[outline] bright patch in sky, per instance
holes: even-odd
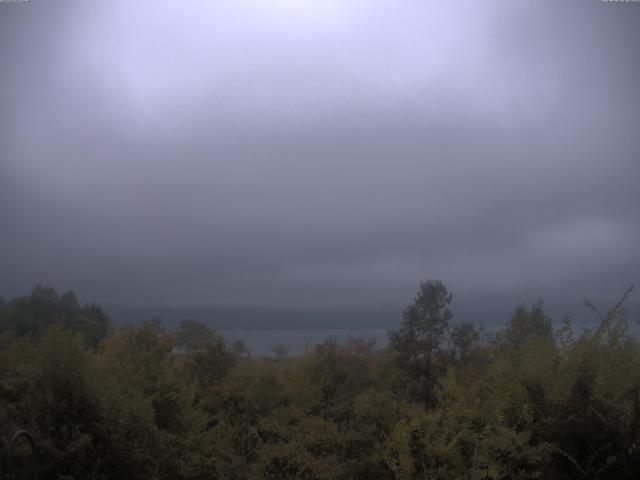
[[[191,114],[203,108],[223,121],[246,120],[260,123],[330,116],[337,108],[361,111],[415,108],[433,112],[450,106],[464,113],[504,122],[519,117],[540,116],[556,100],[554,71],[503,53],[491,39],[490,33],[501,27],[491,2],[481,4],[462,0],[460,5],[402,0],[391,3],[369,0],[237,0],[136,3],[115,1],[88,8],[87,18],[75,32],[75,56],[65,52],[60,64],[68,63],[71,72],[85,77],[87,86],[112,98],[108,105],[118,105],[128,121],[140,122],[154,128],[166,117],[180,115],[186,124]]]
[[[304,22],[305,27],[313,26],[318,27],[329,27],[344,20],[355,13],[358,9],[363,7],[364,2],[353,0],[245,0],[248,5],[257,12],[267,17],[273,17],[295,22]]]
[[[638,269],[638,157],[637,52],[637,10],[589,2],[577,7],[548,2],[489,0],[185,0],[69,2],[61,6],[41,1],[32,8],[9,9],[0,32],[0,51],[10,63],[0,95],[7,127],[0,134],[0,223],[6,248],[0,248],[5,296],[22,294],[39,281],[78,290],[82,297],[190,302],[225,301],[327,303],[406,297],[422,279],[441,278],[455,291],[505,290],[527,285],[617,291],[636,280]]]

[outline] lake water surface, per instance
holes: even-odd
[[[388,342],[387,329],[245,329],[227,329],[217,331],[231,344],[237,340],[243,340],[249,348],[253,356],[268,356],[273,355],[272,348],[277,345],[286,347],[289,355],[300,355],[308,348],[321,343],[334,336],[342,345],[351,337],[371,337],[376,340],[375,348],[383,348]]]
[[[302,355],[307,348],[322,343],[333,336],[343,345],[351,337],[371,337],[376,340],[375,349],[383,349],[388,343],[388,329],[380,328],[372,329],[221,329],[217,332],[222,334],[230,345],[237,340],[244,340],[251,352],[251,356],[273,356],[273,346],[285,346],[288,355]],[[593,328],[597,327],[597,322],[574,323],[574,332],[577,338],[585,328]],[[640,322],[629,322],[630,333],[640,339]],[[501,326],[488,326],[487,331],[495,334]],[[560,328],[560,324],[556,322],[553,327]]]

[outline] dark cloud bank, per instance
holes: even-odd
[[[478,310],[485,321],[504,316],[518,302],[545,298],[555,312],[576,311],[584,294],[610,303],[640,276],[640,5],[589,1],[487,2],[350,1],[95,2],[91,1],[0,3],[0,295],[5,298],[26,293],[36,282],[76,291],[81,298],[108,304],[118,316],[162,314],[169,318],[185,315],[215,316],[235,325],[357,324],[374,326],[393,324],[423,279],[440,278],[453,290],[461,316]]]

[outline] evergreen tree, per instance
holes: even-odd
[[[452,316],[449,308],[452,298],[445,285],[440,280],[432,280],[422,283],[413,303],[404,310],[402,324],[399,330],[389,332],[390,345],[396,354],[395,360],[404,377],[402,381],[404,389],[410,398],[429,403],[433,401],[433,389],[436,381],[437,365],[441,362],[446,336],[449,330],[449,321]]]

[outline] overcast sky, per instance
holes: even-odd
[[[82,299],[124,304],[228,304],[321,306],[407,303],[423,279],[441,278],[456,295],[551,295],[616,297],[640,277],[640,3],[605,3],[598,0],[567,1],[283,0],[32,1],[0,4],[0,297],[26,294],[37,282],[76,291]]]

